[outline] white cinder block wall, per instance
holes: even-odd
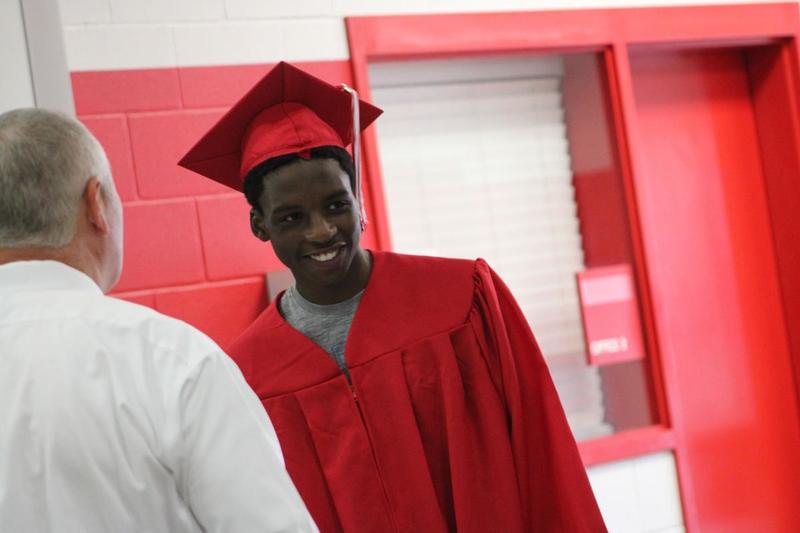
[[[594,8],[724,3],[712,1],[658,0],[294,0],[58,0],[64,26],[69,69],[75,71],[276,62],[280,60],[305,61],[349,58],[343,20],[344,16],[361,15]],[[725,3],[755,3],[747,0],[729,0]]]
[[[293,1],[279,0],[58,0],[65,33],[68,66],[71,71],[109,70],[186,66],[224,65],[289,61],[345,60],[349,57],[344,22],[344,16],[363,15],[627,7],[723,3],[711,1],[660,0],[297,0]],[[676,475],[672,454],[662,453],[590,468],[589,475],[611,533],[677,533],[683,531]],[[764,0],[729,0],[725,3],[755,3]]]

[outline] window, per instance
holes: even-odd
[[[560,56],[435,60],[371,64],[370,71],[373,100],[386,111],[376,127],[393,245],[398,252],[470,258],[484,257],[509,285],[536,334],[576,438],[582,440],[611,434],[616,425],[604,402],[604,384],[601,368],[588,366],[575,275],[586,268],[571,162],[562,92],[564,61]],[[633,379],[644,394],[644,378],[638,366]],[[650,422],[646,399],[643,407],[642,426]]]

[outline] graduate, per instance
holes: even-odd
[[[279,295],[229,350],[268,412],[281,443],[287,469],[322,532],[600,533],[606,531],[575,443],[535,338],[508,288],[485,262],[404,255],[361,248],[360,239],[365,223],[359,164],[359,134],[382,113],[346,87],[334,87],[288,64],[280,63],[249,91],[182,159],[180,165],[245,193],[251,206],[250,219],[253,235],[272,245],[278,258],[292,271],[296,284]],[[352,142],[355,163],[346,149]]]

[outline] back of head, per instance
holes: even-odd
[[[91,175],[106,183],[111,181],[108,162],[100,145],[84,126],[74,119],[58,113],[36,109],[18,109],[0,115],[0,248],[15,248],[30,247],[57,248],[67,245],[75,234],[81,194]]]

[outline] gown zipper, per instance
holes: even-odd
[[[359,398],[354,385],[349,378],[349,371],[346,375],[348,384],[357,412],[358,411],[369,444],[370,450],[384,497],[387,507],[389,518],[396,532],[399,532],[386,487],[377,458],[375,453],[373,444]]]

